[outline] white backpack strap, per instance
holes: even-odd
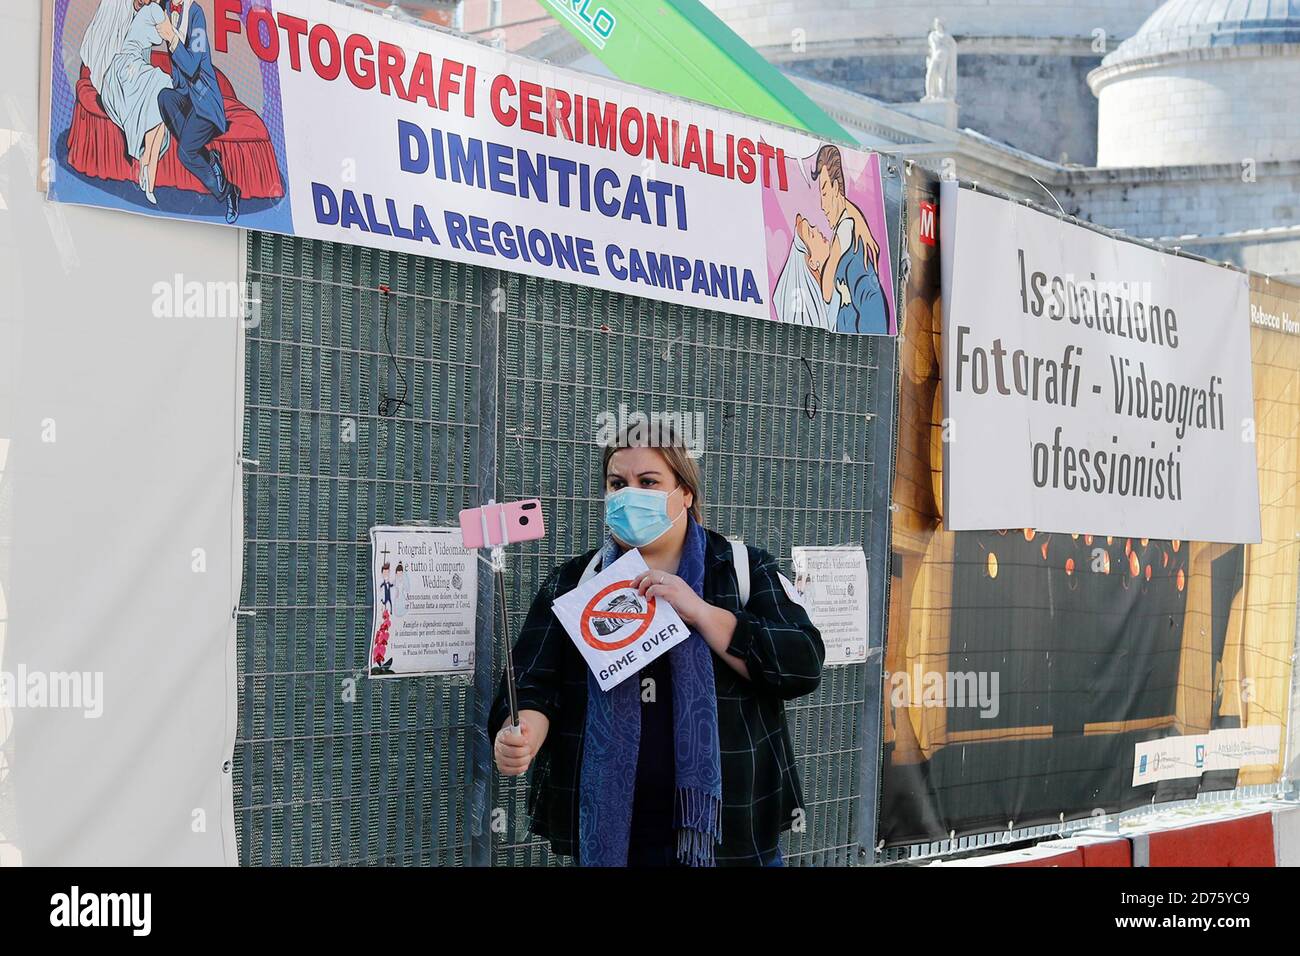
[[[750,570],[748,550],[743,540],[732,539],[730,543],[732,548],[732,558],[737,580],[740,603],[742,609],[747,605],[750,595]]]
[[[584,571],[580,579],[579,584],[584,583],[592,578],[599,572],[602,558],[603,549],[598,549]]]
[[[778,572],[779,579],[787,596],[791,602],[807,610],[804,598],[797,589],[795,584],[788,579],[783,573]]]

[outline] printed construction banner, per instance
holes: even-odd
[[[1300,288],[1251,277],[1251,310],[1239,317],[1251,344],[1262,541],[1249,545],[1111,535],[1079,525],[1058,533],[1025,528],[953,532],[945,519],[943,365],[945,321],[934,214],[940,207],[938,182],[917,167],[906,174],[906,254],[909,264],[900,352],[899,419],[892,527],[892,575],[887,641],[879,834],[891,846],[1051,823],[1195,796],[1198,792],[1277,782],[1284,766],[1296,630],[1300,539],[1300,336],[1288,331],[1300,309]]]
[[[173,218],[207,221],[433,256],[686,305],[852,333],[893,334],[892,269],[878,155],[841,147],[798,131],[498,51],[477,42],[321,0],[179,0],[164,6],[132,0],[55,0],[51,102],[51,199]]]
[[[1108,237],[1048,214],[947,183],[940,215],[943,251],[947,525],[956,531],[1025,527],[1063,533],[1082,527],[1106,534],[1253,543],[1261,540],[1251,379],[1247,275]]]
[[[368,672],[372,678],[439,673],[472,673],[474,660],[478,578],[476,550],[464,548],[460,528],[431,528],[407,526],[375,526],[370,531],[374,610],[368,656]]]

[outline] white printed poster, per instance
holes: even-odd
[[[432,528],[408,526],[376,526],[370,530],[372,574],[373,614],[367,671],[372,678],[473,672],[474,663],[478,575],[476,551],[464,548],[459,528]]]
[[[601,690],[608,691],[687,638],[691,632],[668,602],[639,594],[630,583],[648,568],[638,550],[631,549],[601,572],[555,601],[552,609],[596,677]]]
[[[1259,543],[1261,530],[1252,391],[1249,288],[1246,274],[1115,239],[1020,205],[945,183],[941,208],[944,299],[944,522],[953,531],[1013,529],[1233,543]]]
[[[824,665],[831,666],[865,662],[867,656],[869,615],[866,554],[861,547],[796,547],[791,550],[795,574],[795,587],[812,622],[820,631],[826,654]]]

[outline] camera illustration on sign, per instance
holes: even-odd
[[[584,641],[600,650],[614,650],[630,644],[644,633],[654,616],[655,598],[642,599],[632,587],[632,580],[614,582],[593,597],[584,610],[582,620]],[[605,640],[616,635],[613,640]]]

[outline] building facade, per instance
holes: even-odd
[[[777,66],[864,145],[1113,229],[1279,277],[1300,280],[1300,111],[1294,106],[1300,81],[1300,0],[805,0],[799,4],[754,0],[704,0],[706,6]],[[502,29],[483,31],[492,18],[489,0],[465,0],[457,15],[466,32],[555,63],[608,73],[565,29],[546,26],[546,10],[534,0],[516,0],[501,17]],[[955,42],[956,92],[947,102],[925,101],[929,37],[937,19]]]

